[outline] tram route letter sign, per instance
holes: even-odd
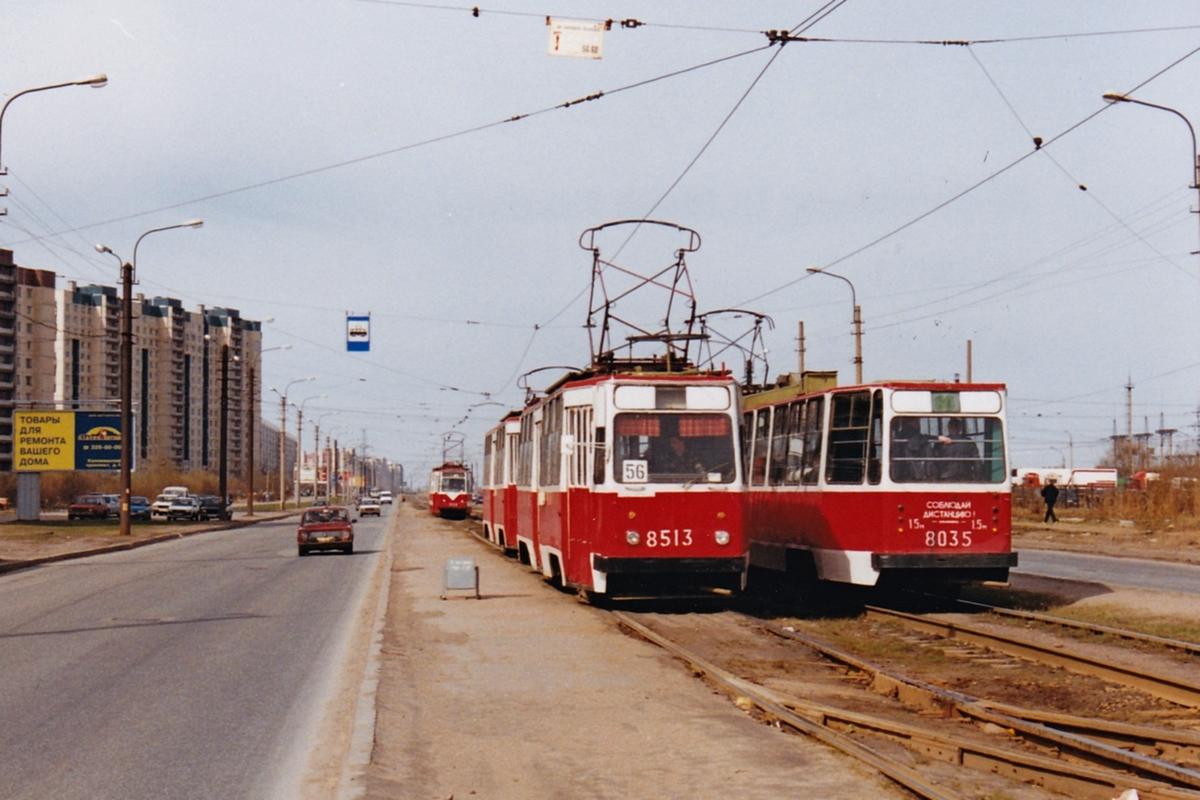
[[[15,411],[14,416],[14,470],[20,472],[35,472],[89,470],[118,470],[120,465],[121,431],[119,414],[111,413],[60,411]]]

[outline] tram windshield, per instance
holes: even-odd
[[[904,483],[1002,483],[1006,478],[1004,450],[1001,420],[993,417],[902,416],[893,419],[890,428],[889,473],[892,481]]]
[[[442,492],[462,492],[466,491],[466,484],[465,477],[461,475],[443,475],[440,484]]]
[[[728,415],[712,413],[626,413],[616,415],[614,422],[614,474],[617,482],[629,484],[642,483],[732,483],[736,476],[732,421]]]

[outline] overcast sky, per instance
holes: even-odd
[[[477,459],[483,433],[504,409],[522,404],[516,376],[542,365],[587,364],[586,293],[592,262],[577,240],[588,226],[647,215],[698,230],[704,243],[688,260],[700,308],[751,307],[775,319],[767,341],[772,374],[796,368],[797,321],[806,323],[808,369],[838,369],[842,384],[854,381],[851,299],[845,282],[804,271],[818,265],[851,279],[863,310],[865,378],[965,378],[967,340],[973,341],[973,379],[1007,383],[1014,465],[1047,466],[1093,464],[1125,421],[1126,381],[1134,384],[1134,432],[1177,427],[1176,450],[1194,451],[1200,410],[1200,230],[1188,127],[1170,112],[1101,100],[1110,90],[1176,109],[1200,123],[1200,5],[1180,2],[807,2],[504,2],[480,7],[354,0],[265,0],[206,3],[7,0],[0,29],[0,95],[106,72],[105,89],[69,87],[18,98],[4,116],[0,157],[9,170],[0,239],[23,266],[53,270],[64,280],[117,284],[116,262],[91,248],[100,241],[127,258],[140,232],[201,216],[205,227],[158,233],[139,248],[139,290],[267,318],[263,346],[293,345],[264,355],[265,415],[277,422],[275,387],[312,374],[317,381],[292,386],[290,400],[306,400],[305,421],[326,413],[321,429],[403,464],[417,483],[439,455],[443,432],[463,430]],[[548,56],[546,17],[615,21],[598,60]],[[371,353],[345,353],[345,312],[372,313]],[[771,47],[761,31],[796,27],[824,7],[829,13],[802,31],[809,41]],[[641,236],[626,256],[665,266],[672,255]],[[597,100],[555,108],[601,91]]]

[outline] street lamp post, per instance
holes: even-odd
[[[135,281],[137,251],[142,239],[153,233],[186,227],[200,228],[204,221],[197,219],[182,223],[151,229],[141,234],[135,242],[132,262],[125,262],[107,246],[100,244],[95,245],[95,250],[115,256],[121,264],[122,288],[122,320],[120,338],[120,398],[121,444],[120,473],[121,482],[120,503],[120,535],[131,535],[130,512],[133,432],[132,427],[132,286]]]
[[[320,439],[319,434],[321,421],[327,416],[335,416],[339,414],[338,410],[322,414],[318,417],[314,426],[314,448],[315,458],[314,487],[313,491],[314,497],[318,494],[320,468],[323,460],[322,456],[323,452],[320,446]],[[327,468],[326,488],[327,486],[326,497],[328,502],[330,493],[328,486],[328,470]]]
[[[316,380],[315,376],[308,377],[294,380],[288,383],[282,393],[272,387],[271,391],[273,391],[280,396],[281,408],[281,419],[279,443],[279,479],[280,511],[286,510],[285,475],[286,449],[286,419],[287,393],[292,385],[297,383]]]
[[[294,495],[296,508],[299,509],[300,505],[300,491],[301,475],[303,466],[302,432],[303,410],[304,405],[310,400],[327,398],[327,393],[315,396],[311,396],[303,400],[297,407],[298,412],[297,431],[298,454],[296,479],[294,482]]]
[[[1165,106],[1152,103],[1117,93],[1110,92],[1103,95],[1103,99],[1111,103],[1126,102],[1166,111],[1179,117],[1188,127],[1192,139],[1191,157],[1193,172],[1192,184],[1189,188],[1197,190],[1200,194],[1200,154],[1197,150],[1197,139],[1195,130],[1188,118],[1178,110]],[[1192,212],[1200,215],[1200,206]]]
[[[829,272],[820,267],[808,267],[807,272],[814,274],[823,274],[843,280],[849,285],[852,293],[853,315],[855,342],[855,355],[854,362],[856,370],[856,384],[861,385],[863,380],[862,371],[862,329],[861,308],[857,303],[854,285],[849,279],[841,275]]]
[[[253,363],[248,367],[249,373],[249,386],[250,396],[248,421],[247,504],[246,516],[250,517],[254,516],[254,482],[256,469],[255,456],[255,422],[257,415],[255,403],[256,370]],[[259,351],[259,359],[262,354],[273,350],[290,349],[292,345],[288,344],[264,349]],[[267,318],[264,322],[272,321],[274,318]]]
[[[18,92],[10,96],[0,109],[0,134],[2,131],[3,117],[10,103],[17,98],[31,93],[70,86],[81,86],[86,85],[95,88],[103,88],[107,82],[106,75],[101,74],[96,76],[73,81],[30,88]],[[7,170],[3,165],[2,159],[0,159],[0,175],[7,175]]]

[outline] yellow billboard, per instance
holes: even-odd
[[[119,468],[121,435],[119,415],[111,413],[60,411],[14,411],[14,471],[30,472],[88,470],[113,470]]]

